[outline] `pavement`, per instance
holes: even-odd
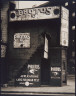
[[[10,86],[6,87],[1,87],[1,94],[9,94],[7,95],[12,94],[14,94],[17,95],[15,94],[20,95],[20,94],[27,95],[51,95],[49,94],[53,95],[52,94],[58,95],[56,94],[67,94],[72,95],[70,94],[75,94],[75,76],[73,75],[68,75],[67,83],[68,84],[61,87],[47,87],[49,86],[45,87],[8,87]]]

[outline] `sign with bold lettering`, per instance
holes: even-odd
[[[67,9],[63,7],[62,8],[61,12],[62,10],[61,14],[62,12],[61,17],[61,26],[60,39],[60,45],[64,46],[68,46],[69,36],[69,13],[68,9]]]
[[[61,67],[51,67],[51,71],[61,71]]]
[[[14,48],[30,48],[30,33],[15,33],[14,36]]]
[[[39,86],[40,82],[40,68],[39,64],[34,64],[36,65],[30,64],[29,63],[26,70],[28,71],[24,73],[26,74],[21,74],[19,78],[16,78],[16,85],[19,86]]]
[[[60,14],[60,7],[56,6],[52,7],[46,7],[36,8],[32,8],[28,9],[30,8],[26,9],[17,9],[13,11],[10,11],[9,16],[9,20],[10,22],[15,21],[20,21],[33,20],[47,19],[58,18],[59,18]]]

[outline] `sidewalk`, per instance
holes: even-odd
[[[69,76],[68,75],[67,86],[57,87],[2,87],[1,90],[1,94],[31,94],[29,95],[37,94],[41,94],[39,95],[43,94],[41,95],[46,94],[63,94],[61,93],[68,94],[75,94],[75,76]]]

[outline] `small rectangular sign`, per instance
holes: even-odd
[[[30,48],[30,33],[15,33],[14,36],[14,48]]]
[[[61,72],[51,72],[51,79],[61,79]]]
[[[61,67],[51,67],[51,71],[61,71]]]

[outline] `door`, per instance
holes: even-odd
[[[44,45],[44,50],[43,57],[41,61],[41,84],[44,85],[48,85],[50,80],[50,65],[49,61],[48,57],[49,59],[48,52],[48,46],[49,48],[48,43],[48,39],[46,33],[45,34],[44,42],[45,40]]]
[[[48,59],[43,58],[41,64],[41,85],[48,85],[50,81],[50,65]]]

